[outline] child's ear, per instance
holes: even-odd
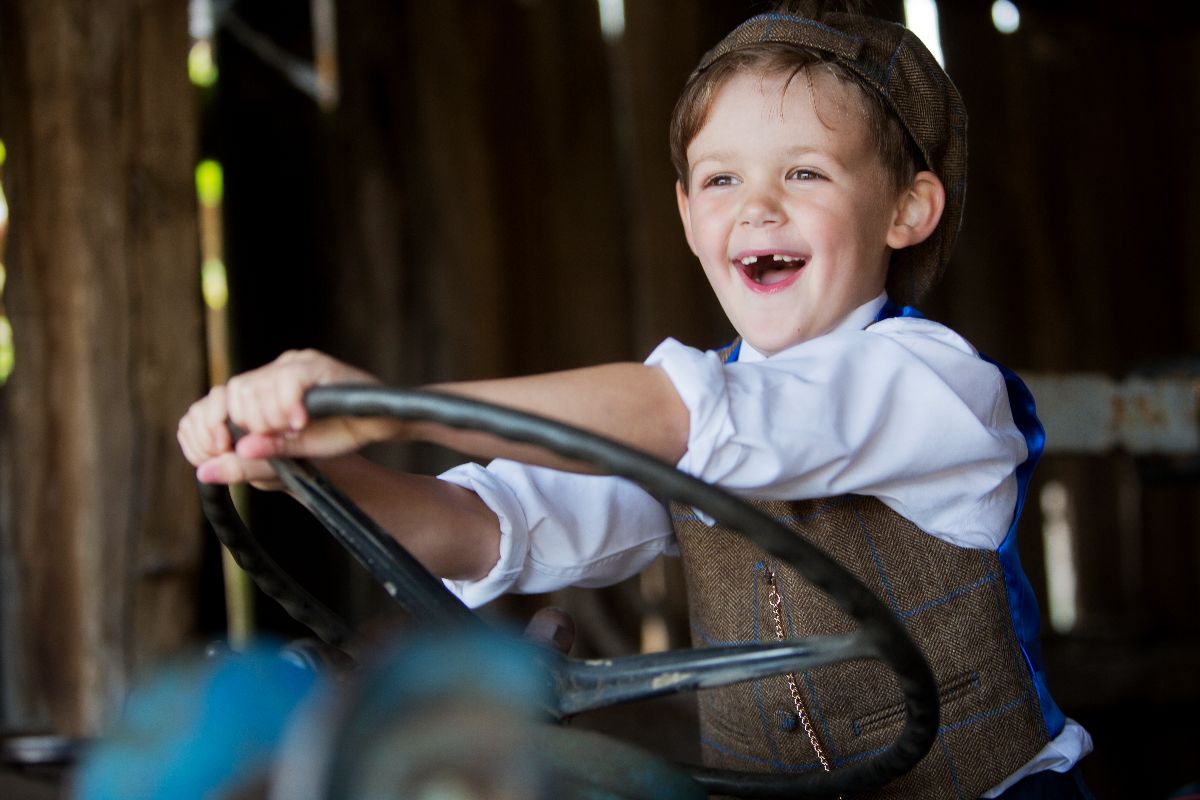
[[[681,181],[676,181],[676,192],[679,211],[687,242],[694,255],[698,255],[693,239],[690,209],[690,201],[687,193]]]
[[[930,236],[936,228],[945,206],[945,189],[937,175],[930,171],[921,171],[916,174],[912,183],[899,197],[893,222],[888,232],[887,245],[895,250],[918,244]]]

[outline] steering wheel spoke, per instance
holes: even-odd
[[[860,635],[846,634],[776,642],[746,644],[665,652],[596,660],[560,659],[550,670],[556,682],[557,706],[553,711],[561,718],[622,703],[675,693],[707,689],[787,672],[800,671],[851,659],[874,657],[876,652]]]

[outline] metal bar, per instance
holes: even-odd
[[[657,653],[611,659],[582,661],[563,658],[551,667],[557,686],[557,716],[566,717],[585,711],[640,699],[715,687],[792,671],[801,671],[844,660],[874,657],[875,652],[855,635],[840,635],[776,642],[747,644]]]
[[[306,626],[325,642],[339,648],[351,637],[349,626],[284,572],[245,527],[226,487],[206,484],[198,484],[203,511],[217,536],[241,568],[252,577],[262,591],[281,605],[289,615]]]
[[[1046,452],[1052,454],[1101,454],[1118,449],[1137,455],[1194,455],[1200,452],[1200,381],[1189,376],[1132,377],[1119,381],[1098,373],[1057,374],[1036,373],[1022,376],[1037,402],[1038,414],[1046,430]]]
[[[316,80],[317,102],[322,110],[328,112],[334,110],[338,104],[340,92],[340,83],[337,60],[336,8],[334,0],[310,0],[313,37],[314,71]]]
[[[243,46],[266,64],[274,69],[296,89],[312,98],[323,109],[332,108],[336,101],[335,89],[323,83],[315,65],[288,52],[248,24],[232,9],[227,8],[218,18],[219,25]]]

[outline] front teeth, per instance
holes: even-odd
[[[803,260],[801,258],[780,254],[774,254],[772,258],[775,262],[790,263]],[[741,259],[741,263],[746,266],[754,265],[758,262],[758,256],[749,256]]]

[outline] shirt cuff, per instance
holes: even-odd
[[[523,511],[517,499],[506,485],[480,465],[468,462],[437,476],[442,480],[458,485],[475,493],[498,517],[500,526],[499,559],[487,575],[477,581],[444,579],[443,583],[469,607],[474,608],[484,605],[509,590],[522,573],[529,546],[529,534]]]

